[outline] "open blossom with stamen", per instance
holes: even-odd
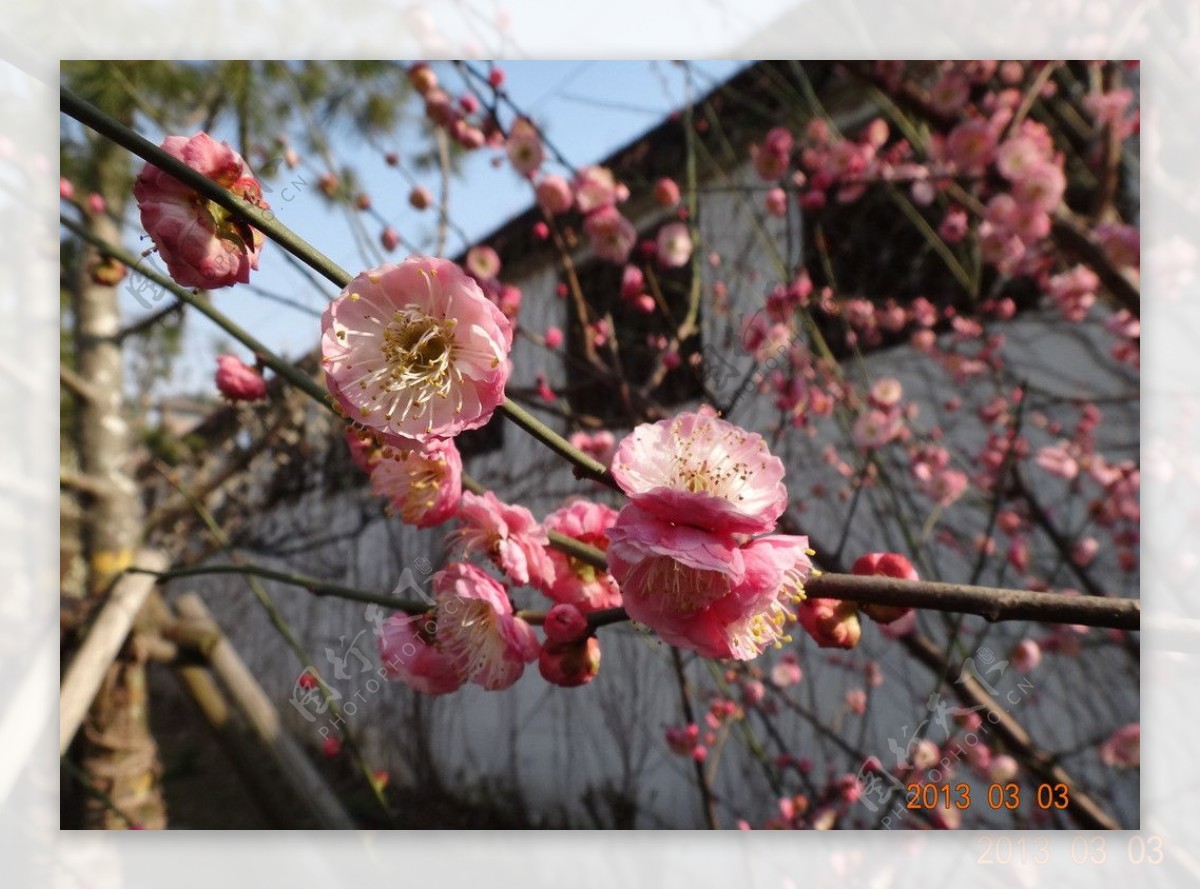
[[[573,604],[587,611],[621,606],[621,595],[617,584],[610,573],[555,549],[548,549],[548,554],[554,565],[554,580],[551,586],[542,591],[557,602]],[[615,524],[618,512],[607,505],[578,500],[547,515],[542,524],[547,531],[553,531],[605,551],[608,546],[607,530]]]
[[[580,212],[586,215],[596,210],[616,203],[619,198],[617,184],[612,172],[609,168],[597,166],[588,166],[579,171],[574,181],[575,200]]]
[[[483,426],[503,399],[509,369],[508,355],[512,342],[512,325],[484,295],[476,282],[450,261],[425,257],[411,257],[400,265],[388,264],[359,274],[327,308],[322,318],[322,350],[327,384],[336,401],[351,419],[398,441],[425,442]]]
[[[783,461],[771,454],[763,437],[704,412],[690,412],[652,424],[641,424],[620,442],[612,464],[612,475],[633,503],[661,519],[729,533],[756,533],[772,531],[787,502]]]
[[[548,552],[549,539],[544,528],[538,524],[529,510],[521,506],[502,503],[490,490],[481,495],[463,491],[457,515],[461,525],[453,537],[464,553],[482,552],[514,582],[522,585],[531,584],[543,590],[551,588],[555,580],[555,566]]]
[[[493,279],[499,276],[501,268],[501,260],[495,249],[487,245],[476,245],[469,249],[466,256],[466,271],[477,279]]]
[[[175,282],[184,287],[218,288],[249,281],[250,270],[256,270],[264,237],[241,218],[226,210],[149,162],[140,172],[133,187],[143,226],[154,242]],[[166,152],[255,206],[266,209],[261,187],[243,158],[226,143],[219,143],[201,131],[190,138],[169,135],[160,146]]]
[[[583,224],[584,231],[589,237],[592,249],[597,257],[616,263],[626,263],[637,241],[637,231],[631,222],[627,219],[613,206],[607,205],[589,214]]]
[[[682,222],[673,222],[663,226],[658,235],[656,245],[658,261],[663,266],[669,268],[677,268],[686,265],[693,252],[693,244],[688,226]]]
[[[795,604],[803,600],[803,584],[811,569],[805,537],[772,535],[741,546],[733,535],[665,522],[633,504],[624,507],[609,534],[608,566],[621,587],[624,606],[631,617],[656,631],[665,641],[711,658],[753,659],[768,647],[786,638],[786,625],[794,620]]]
[[[388,498],[405,522],[420,528],[437,526],[455,514],[461,495],[462,459],[452,440],[433,440],[419,449],[399,452],[396,456],[380,459],[371,470],[371,485],[374,493]]]
[[[544,151],[541,139],[535,126],[528,119],[520,118],[513,124],[506,143],[506,152],[510,162],[516,171],[526,177],[532,176],[540,166],[544,159]]]
[[[741,610],[737,618],[724,625],[722,636],[728,644],[730,657],[747,660],[757,657],[770,647],[776,647],[791,640],[787,630],[796,620],[797,607],[805,600],[804,585],[812,570],[807,536],[771,535],[756,539],[743,546],[742,554],[746,569],[745,578],[734,592],[736,600],[729,604]]]
[[[421,615],[394,614],[385,624],[380,639],[381,658],[388,676],[429,695],[452,692],[469,681],[492,691],[510,687],[522,674],[526,665],[536,659],[541,648],[531,627],[522,619],[515,616],[504,587],[476,567],[463,563],[453,563],[433,577],[435,607]]]
[[[609,569],[621,588],[624,605],[631,618],[650,627],[668,642],[707,654],[710,647],[703,641],[692,639],[693,631],[703,631],[702,625],[710,607],[728,597],[745,577],[745,565],[738,542],[731,534],[703,530],[663,520],[630,503],[619,514],[617,523],[608,530],[610,545],[607,553]],[[710,657],[728,657],[727,651]]]

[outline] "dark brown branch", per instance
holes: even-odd
[[[972,708],[982,706],[986,714],[986,721],[1016,759],[1040,778],[1050,783],[1062,783],[1069,788],[1068,809],[1083,827],[1093,829],[1117,830],[1122,827],[1079,787],[1072,777],[1047,754],[1036,746],[1022,726],[994,699],[990,696],[976,679],[965,672],[956,677],[937,646],[929,639],[915,633],[902,637],[901,642],[915,658],[936,674],[940,674],[963,704]]]
[[[708,829],[718,831],[720,827],[717,815],[715,799],[702,761],[694,759],[693,762]],[[688,725],[697,724],[687,689],[687,683],[680,653],[677,647],[671,646],[672,663],[680,694],[682,707],[685,720]]]
[[[824,574],[806,583],[807,596],[953,612],[963,612],[981,616],[989,621],[1024,620],[1137,630],[1140,625],[1140,600],[1078,596],[925,581],[907,581],[884,577]]]

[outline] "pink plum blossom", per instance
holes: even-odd
[[[1013,195],[1020,203],[1048,211],[1053,210],[1061,200],[1066,188],[1066,179],[1060,162],[1046,160],[1027,172],[1021,179],[1014,183]]]
[[[974,118],[959,124],[951,131],[946,140],[945,146],[948,157],[962,169],[971,172],[982,171],[995,158],[996,146],[996,136],[989,121]]]
[[[780,179],[788,169],[794,138],[790,131],[782,127],[775,127],[767,133],[762,145],[752,145],[750,151],[752,163],[761,179],[768,181],[774,181]]]
[[[731,535],[699,529],[662,520],[630,503],[620,513],[616,524],[608,530],[610,545],[607,553],[609,569],[620,586],[625,607],[631,618],[648,626],[670,643],[699,651],[711,651],[712,647],[694,642],[695,625],[709,616],[709,607],[728,598],[745,577],[745,565],[738,542]],[[728,652],[723,651],[710,657],[728,657]]]
[[[877,409],[871,409],[860,415],[856,420],[852,429],[852,437],[856,448],[865,451],[879,448],[896,439],[902,428],[900,416]]]
[[[495,249],[487,245],[476,245],[468,250],[466,257],[465,266],[466,271],[477,279],[494,279],[498,277],[501,269],[501,260]]]
[[[1073,479],[1078,475],[1079,469],[1078,463],[1072,454],[1073,446],[1065,440],[1061,440],[1054,446],[1045,446],[1039,450],[1035,459],[1035,463],[1046,472],[1067,480]]]
[[[476,567],[462,563],[453,563],[433,576],[435,607],[421,615],[394,614],[385,624],[379,642],[386,675],[424,693],[437,694],[450,693],[469,681],[492,691],[508,688],[521,676],[526,665],[538,657],[539,645],[533,630],[524,620],[515,616],[505,588]]]
[[[986,771],[990,781],[994,783],[1006,783],[1015,779],[1019,773],[1020,769],[1019,763],[1009,754],[1000,754],[991,759]]]
[[[856,714],[861,715],[866,714],[867,702],[867,695],[865,690],[861,689],[852,689],[847,692],[845,698],[845,703],[848,710]]]
[[[379,460],[371,471],[371,485],[374,493],[388,498],[405,522],[420,528],[436,526],[453,516],[457,508],[461,494],[462,459],[452,440],[432,440],[418,450],[402,451],[397,455]]]
[[[674,222],[663,226],[660,230],[657,237],[657,257],[660,264],[667,268],[678,268],[686,265],[692,254],[693,244],[688,226],[682,222]]]
[[[600,430],[593,433],[581,432],[572,433],[569,438],[569,443],[576,448],[603,464],[608,465],[611,461],[614,455],[616,444],[614,435],[609,430]]]
[[[903,395],[902,384],[897,379],[890,377],[884,377],[875,381],[871,388],[869,395],[869,400],[875,407],[885,411],[893,409],[899,405]]]
[[[589,214],[583,224],[584,233],[589,237],[592,249],[597,257],[616,263],[626,263],[637,241],[637,233],[632,223],[621,214],[614,206],[606,205]]]
[[[215,288],[248,282],[251,270],[257,269],[264,236],[240,218],[148,162],[143,168],[134,183],[133,191],[141,214],[142,224],[154,242],[173,279],[183,287]],[[260,185],[241,156],[226,143],[219,143],[201,131],[189,139],[178,136],[168,136],[162,144],[163,150],[256,207],[267,209]]]
[[[644,293],[645,283],[644,275],[641,269],[634,265],[627,265],[623,270],[620,291],[622,299],[633,299]]]
[[[930,87],[929,96],[930,106],[936,111],[942,114],[947,115],[960,111],[969,97],[970,83],[962,73],[955,71],[951,71],[944,74]]]
[[[359,274],[327,308],[322,318],[322,349],[327,387],[349,418],[389,436],[421,443],[483,426],[503,399],[512,341],[512,324],[484,295],[476,282],[450,261],[425,257],[412,257],[398,265],[388,264]]]
[[[672,178],[662,177],[656,181],[654,188],[654,198],[656,203],[662,207],[671,208],[677,206],[681,198],[680,188]]]
[[[618,201],[618,190],[616,181],[611,170],[605,167],[589,166],[579,171],[574,182],[575,202],[580,212],[586,215],[602,208],[611,206]]]
[[[785,652],[771,668],[770,675],[771,682],[775,685],[784,688],[798,684],[803,679],[803,672],[798,662],[797,656],[791,652]]]
[[[611,573],[555,549],[549,549],[548,554],[554,566],[553,583],[542,591],[550,598],[560,603],[568,603],[588,611],[621,606],[621,593]],[[545,516],[543,526],[547,532],[552,531],[605,551],[608,546],[607,531],[616,523],[617,511],[606,505],[579,499]]]
[[[1035,669],[1042,661],[1041,648],[1037,642],[1028,638],[1020,641],[1015,645],[1010,656],[1011,662],[1014,668],[1022,673],[1028,673]]]
[[[631,503],[622,510],[609,534],[608,566],[621,587],[624,605],[631,618],[650,627],[671,644],[687,648],[709,658],[753,659],[782,639],[787,622],[794,619],[794,604],[803,598],[803,584],[812,568],[807,553],[807,538],[777,535],[759,538],[742,547],[732,535],[666,522]]]
[[[1004,177],[1013,182],[1022,180],[1046,159],[1045,153],[1034,139],[1027,135],[1018,134],[1005,140],[997,149],[996,158],[997,169]]]
[[[349,425],[345,428],[345,437],[352,461],[364,472],[369,473],[384,456],[385,450],[390,450],[380,445],[372,431]]]
[[[502,503],[490,490],[481,496],[465,490],[462,494],[457,516],[461,525],[454,535],[454,540],[464,554],[482,552],[516,584],[532,584],[542,590],[552,587],[555,579],[555,568],[548,552],[549,540],[543,527],[538,524],[529,510],[521,506]]]
[[[772,216],[779,218],[785,217],[787,213],[787,195],[783,188],[776,187],[767,192],[765,199],[765,206],[768,213]]]
[[[536,197],[539,204],[548,214],[555,215],[561,214],[569,210],[574,200],[570,184],[563,177],[553,174],[542,177],[536,187]]]
[[[251,402],[265,399],[267,395],[266,383],[260,373],[254,368],[244,363],[234,355],[222,355],[217,357],[218,367],[215,376],[215,382],[218,389],[225,397],[233,401],[244,401]]]
[[[764,438],[705,412],[689,412],[656,423],[640,425],[621,441],[612,464],[613,477],[633,503],[661,519],[729,533],[755,533],[771,531],[787,503],[783,462],[770,453]]]
[[[507,157],[515,170],[525,177],[530,177],[537,171],[544,159],[545,154],[541,139],[535,126],[527,119],[521,118],[512,125],[506,144]]]
[[[1131,723],[1117,730],[1110,737],[1100,744],[1098,751],[1101,762],[1108,766],[1123,768],[1135,767],[1140,765],[1140,723]]]

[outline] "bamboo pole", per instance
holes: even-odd
[[[60,757],[65,753],[102,685],[106,673],[120,650],[132,627],[134,620],[156,583],[151,575],[127,575],[118,580],[62,680],[60,690]],[[166,556],[158,551],[143,551],[138,556],[138,564],[147,561],[165,571],[168,564]]]
[[[222,633],[214,638],[207,654],[211,669],[227,690],[235,706],[244,718],[255,736],[263,745],[285,781],[289,783],[322,827],[329,829],[354,829],[355,824],[335,794],[316,769],[304,750],[284,728],[278,711],[226,637]],[[205,622],[220,631],[199,596],[190,593],[179,597],[175,605],[180,618],[188,622]]]

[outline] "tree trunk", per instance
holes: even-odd
[[[108,594],[114,579],[130,564],[141,539],[141,504],[127,468],[130,458],[130,431],[123,404],[123,369],[121,347],[112,338],[120,328],[118,289],[95,284],[86,271],[96,252],[88,247],[77,269],[74,289],[76,370],[93,390],[90,398],[80,398],[77,425],[78,458],[81,472],[103,484],[105,493],[87,497],[81,518],[83,547],[87,570],[87,593],[93,613]],[[148,728],[146,664],[123,653],[109,669],[82,728],[78,749],[82,767],[95,792],[87,796],[82,823],[89,828],[129,828],[114,807],[142,828],[165,827],[166,815],[159,780],[161,771],[155,742]],[[120,215],[127,183],[128,160],[117,147],[97,144],[95,153],[101,193],[107,196],[114,215]],[[89,213],[85,224],[96,235],[110,242],[120,242],[120,231],[112,216]]]

